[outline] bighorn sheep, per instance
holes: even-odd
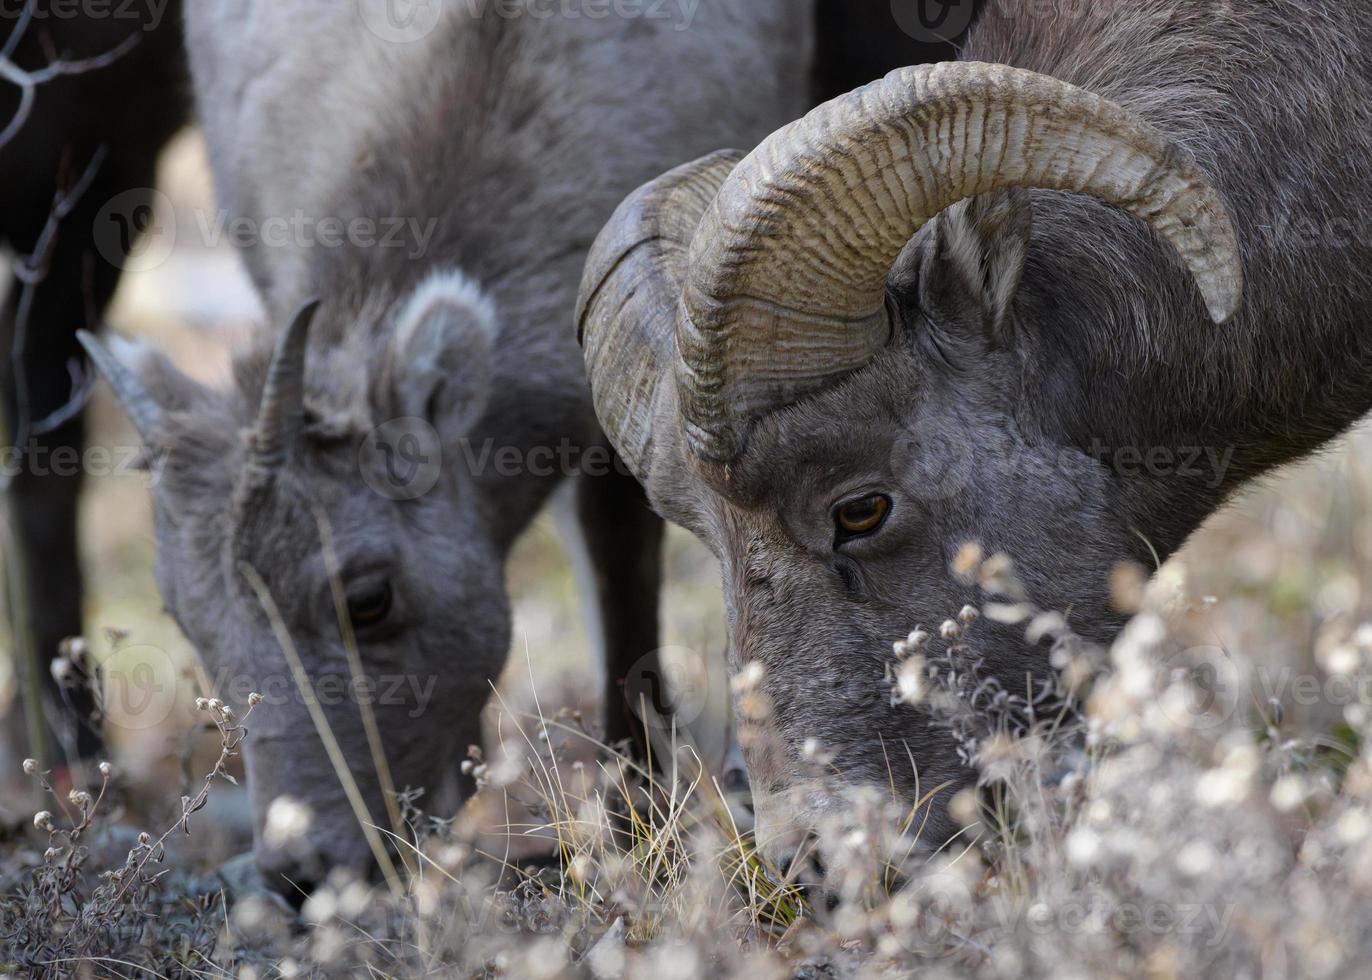
[[[771,713],[746,748],[763,846],[785,854],[791,823],[809,826],[836,802],[804,746],[818,746],[844,782],[892,785],[907,802],[938,786],[925,834],[936,845],[954,830],[945,802],[969,778],[949,738],[917,705],[891,702],[892,640],[940,623],[983,596],[949,569],[967,543],[1011,556],[1030,598],[1041,608],[1070,610],[1070,625],[1085,638],[1108,642],[1123,623],[1108,584],[1119,562],[1155,567],[1248,480],[1320,446],[1372,407],[1372,233],[1372,11],[1343,2],[1146,0],[1125,4],[1042,4],[1004,0],[989,5],[959,62],[897,71],[776,132],[751,153],[719,152],[652,181],[623,204],[591,253],[578,318],[596,406],[607,434],[646,486],[656,511],[694,531],[721,558],[732,658]],[[1046,648],[1026,643],[1023,628],[982,619],[964,637],[1007,688],[1050,670]]]
[[[479,716],[511,644],[503,558],[567,469],[609,470],[570,323],[586,249],[623,194],[654,173],[727,140],[756,140],[801,109],[810,47],[809,4],[785,0],[711,0],[688,16],[674,4],[560,14],[543,4],[427,4],[402,20],[385,0],[230,3],[189,2],[185,21],[198,106],[222,203],[256,238],[243,253],[273,322],[238,356],[227,392],[194,384],[159,353],[125,344],[91,350],[142,433],[154,463],[158,585],[213,678],[274,687],[255,714],[245,757],[259,833],[275,799],[296,796],[315,812],[305,856],[258,838],[258,864],[299,884],[331,865],[365,863],[377,848],[359,829],[359,817],[384,824],[392,788],[433,787],[480,736]],[[612,680],[655,647],[658,525],[630,478],[612,473],[584,481],[581,507],[598,570]],[[361,791],[349,794],[295,689],[297,655]],[[364,726],[348,661],[355,635],[377,731]],[[620,698],[612,694],[611,738],[630,734]]]

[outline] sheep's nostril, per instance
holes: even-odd
[[[283,876],[274,885],[282,896],[297,913],[303,909],[305,903],[317,888],[317,883]]]
[[[811,846],[802,851],[782,858],[778,865],[784,879],[802,896],[812,909],[833,912],[839,905],[839,896],[825,886],[826,872],[825,865]]]
[[[733,741],[725,757],[719,782],[721,792],[739,830],[744,831],[754,829],[756,814],[746,764],[737,742]]]
[[[750,810],[752,809],[750,785],[746,771],[737,767],[732,767],[725,770],[723,774],[721,783],[724,793],[741,798],[747,797],[746,804]]]
[[[808,848],[803,851],[782,858],[778,866],[780,871],[787,880],[800,883],[809,883],[823,880],[825,873],[824,865],[812,848]]]
[[[298,912],[320,883],[319,863],[316,859],[300,860],[281,853],[260,858],[257,862],[259,872],[263,881],[270,889],[283,898]]]

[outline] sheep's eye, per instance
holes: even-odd
[[[891,500],[883,495],[873,495],[868,497],[846,502],[837,507],[834,515],[840,541],[871,534],[880,528],[888,516],[891,506]]]
[[[389,582],[379,582],[356,588],[347,596],[348,613],[354,627],[368,627],[377,625],[385,620],[391,611],[392,601],[392,591]]]

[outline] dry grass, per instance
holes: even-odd
[[[934,854],[918,840],[919,821],[878,791],[851,792],[847,813],[819,833],[827,868],[824,881],[790,879],[758,857],[689,745],[674,754],[668,776],[654,777],[598,741],[577,710],[544,708],[532,687],[496,699],[489,758],[474,751],[467,767],[481,789],[476,803],[452,820],[432,819],[404,798],[400,832],[378,827],[406,856],[396,887],[375,889],[339,878],[311,896],[293,924],[261,895],[234,899],[227,884],[163,879],[164,841],[142,836],[119,868],[94,868],[87,848],[109,780],[93,798],[78,790],[35,819],[50,848],[0,906],[4,956],[19,970],[63,976],[79,959],[94,976],[896,976],[1340,976],[1355,974],[1372,922],[1372,758],[1363,753],[1369,717],[1358,702],[1346,704],[1334,729],[1298,731],[1287,711],[1259,697],[1263,681],[1247,675],[1260,660],[1232,655],[1233,687],[1215,687],[1202,644],[1225,603],[1189,602],[1164,577],[1148,587],[1143,611],[1111,651],[1081,645],[1050,614],[1001,606],[987,611],[1054,637],[1063,683],[1029,698],[999,691],[977,673],[974,642],[925,659],[913,648],[893,671],[893,693],[922,700],[953,732],[982,775],[979,791],[954,801],[964,835]],[[1372,686],[1372,629],[1327,632],[1317,678],[1329,691]],[[200,796],[182,799],[181,812],[213,815],[212,787],[252,726],[206,703],[223,751]],[[1068,683],[1085,707],[1080,716],[1062,711]],[[1003,565],[982,584],[1004,590]],[[515,859],[541,849],[553,860]]]

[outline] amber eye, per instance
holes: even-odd
[[[868,535],[880,528],[888,515],[891,507],[891,500],[883,495],[874,495],[840,504],[835,513],[835,520],[841,540]]]
[[[349,616],[354,626],[359,628],[378,625],[386,619],[390,612],[392,604],[392,591],[389,582],[378,582],[355,588],[349,594],[347,600]]]

